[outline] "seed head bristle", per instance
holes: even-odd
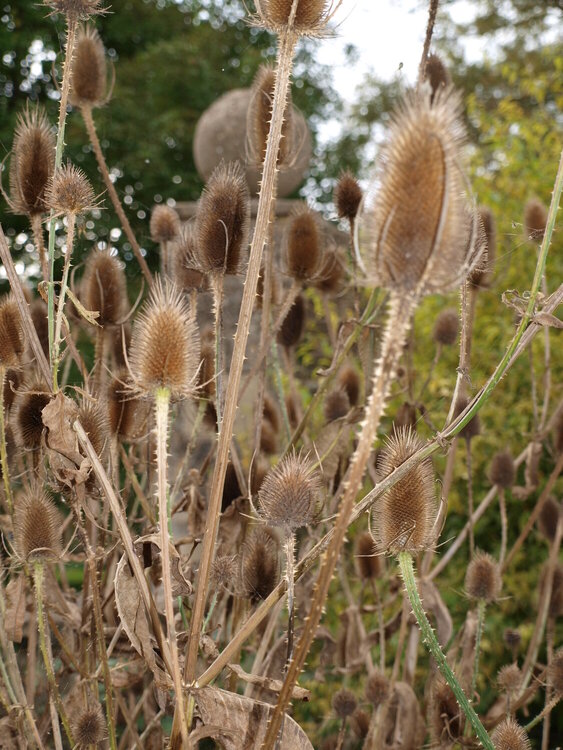
[[[513,456],[508,449],[495,453],[491,462],[489,473],[489,478],[492,484],[504,489],[508,489],[514,484],[516,473]]]
[[[106,739],[106,724],[101,705],[97,703],[93,703],[84,710],[82,710],[72,724],[74,738],[78,748],[85,750],[93,746],[97,747]]]
[[[556,695],[563,695],[563,650],[561,647],[554,655],[551,663],[548,668],[548,677],[551,685]]]
[[[22,356],[25,350],[25,337],[19,309],[15,300],[11,295],[6,295],[0,301],[0,367],[5,368],[16,367],[21,364]]]
[[[195,389],[200,359],[199,342],[195,320],[183,296],[175,286],[168,282],[163,284],[158,279],[142,312],[135,321],[131,344],[130,364],[136,387],[143,392],[153,394],[159,388],[168,388],[174,397],[191,396]]]
[[[197,234],[194,222],[181,224],[176,238],[171,242],[169,250],[173,259],[173,266],[177,285],[186,292],[194,290],[203,291],[208,288],[208,281],[206,276],[198,266],[196,249],[197,239]]]
[[[52,8],[54,12],[63,14],[67,17],[68,21],[72,23],[83,20],[88,20],[91,16],[104,14],[105,10],[102,6],[102,0],[44,0],[45,5]]]
[[[502,585],[501,574],[498,563],[487,553],[481,552],[477,552],[469,564],[467,570],[465,580],[465,589],[468,596],[473,599],[482,600],[488,603],[495,601],[498,597],[500,593]]]
[[[197,241],[195,247],[198,263],[203,272],[235,275],[240,272],[248,246],[248,239],[250,208],[249,192],[244,173],[239,163],[235,162],[226,166],[223,162],[214,170],[203,191],[198,208],[196,222]]]
[[[451,83],[451,77],[445,65],[440,57],[436,54],[432,53],[428,57],[426,61],[425,72],[425,78],[429,83],[432,91],[431,98],[432,102],[438,92],[449,87]]]
[[[383,558],[376,553],[376,547],[372,536],[367,530],[358,535],[355,547],[355,564],[358,575],[363,581],[378,578],[381,576],[383,568]]]
[[[306,282],[312,280],[319,270],[322,258],[321,240],[317,216],[306,206],[297,211],[291,220],[288,229],[286,252],[286,262],[288,274],[297,281]]]
[[[385,702],[390,697],[391,686],[389,680],[381,670],[376,669],[370,673],[366,682],[365,691],[366,699],[376,708]]]
[[[309,524],[314,520],[320,499],[321,484],[320,475],[307,455],[293,452],[279,462],[267,475],[258,494],[258,502],[259,512],[269,525],[281,527],[286,534],[294,533],[296,529]]]
[[[12,147],[12,154],[10,164],[10,208],[14,213],[32,216],[46,212],[47,208],[45,193],[54,168],[55,140],[44,109],[38,106],[32,107],[28,106],[18,117]]]
[[[520,686],[522,679],[522,674],[516,662],[511,664],[505,665],[498,671],[496,680],[498,685],[501,690],[510,694],[516,693]]]
[[[481,434],[481,421],[478,413],[461,429],[459,435],[467,440],[471,440]],[[467,408],[469,401],[467,398],[463,397],[458,399],[458,401],[454,410],[454,419],[458,416]]]
[[[465,133],[460,117],[460,98],[450,90],[437,93],[432,105],[428,97],[419,94],[411,95],[395,113],[386,142],[381,149],[373,182],[364,200],[358,239],[360,251],[370,280],[399,293],[414,293],[420,295],[446,291],[460,284],[477,262],[477,221],[464,199],[465,180],[460,166]]]
[[[337,717],[344,720],[353,714],[357,707],[358,703],[356,696],[349,689],[342,688],[335,693],[332,698],[332,706]]]
[[[118,325],[123,319],[127,311],[127,284],[123,264],[112,254],[110,249],[102,251],[93,249],[88,256],[85,266],[85,270],[80,287],[85,307],[90,310],[99,312],[98,322],[102,327]]]
[[[137,417],[139,409],[139,400],[132,396],[130,378],[126,372],[122,371],[114,378],[109,382],[107,394],[108,412],[108,425],[110,434],[125,438],[133,437],[137,431]]]
[[[447,308],[440,312],[436,319],[433,330],[433,338],[436,344],[446,346],[450,346],[455,344],[457,340],[459,328],[459,312],[454,308]]]
[[[287,314],[283,322],[277,335],[277,340],[279,344],[287,348],[290,348],[297,345],[302,336],[305,324],[305,301],[303,296],[299,294],[296,298],[294,303]]]
[[[544,204],[538,198],[531,198],[526,204],[524,214],[524,223],[526,235],[529,239],[540,241],[543,239],[547,221],[547,210]]]
[[[251,531],[242,546],[241,567],[241,575],[244,594],[252,603],[256,603],[266,598],[277,585],[280,575],[280,547],[278,539],[272,531],[266,528],[256,528]]]
[[[298,33],[304,35],[317,35],[323,30],[330,16],[331,4],[328,0],[298,0],[297,7],[292,27]],[[277,33],[288,27],[290,20],[293,0],[256,0],[256,4],[260,18],[266,27]]]
[[[324,403],[324,414],[326,422],[331,422],[342,418],[346,416],[350,409],[350,404],[347,392],[342,388],[337,388],[326,395]]]
[[[14,513],[14,542],[17,553],[24,560],[60,557],[62,550],[61,530],[62,526],[62,520],[59,512],[51,499],[39,485],[32,487],[26,492],[16,498]]]
[[[340,385],[347,393],[351,406],[357,406],[359,402],[361,386],[361,380],[356,370],[352,366],[348,365],[342,369],[339,375],[338,381]]]
[[[49,181],[45,197],[48,207],[58,214],[70,214],[77,215],[93,208],[95,203],[95,197],[93,189],[84,172],[68,162],[58,170]]]
[[[481,230],[480,235],[486,246],[486,251],[483,252],[479,261],[467,279],[471,285],[476,288],[487,288],[491,285],[496,257],[496,224],[494,216],[489,208],[482,205],[479,209],[480,228]]]
[[[437,505],[435,496],[434,471],[431,459],[425,459],[392,487],[386,491],[374,506],[373,515],[375,538],[378,549],[395,553],[402,551],[417,552],[431,548],[435,541],[435,533],[434,528],[437,515]],[[388,439],[379,456],[379,470],[382,476],[387,475],[424,445],[411,428],[400,428]]]
[[[253,82],[251,98],[247,119],[247,128],[251,157],[256,163],[262,164],[265,157],[268,136],[270,128],[271,112],[276,76],[275,69],[267,65],[261,65],[258,70]],[[289,163],[293,146],[293,109],[290,95],[289,94],[284,114],[284,119],[282,127],[282,136],[278,156],[278,168]]]
[[[25,386],[16,393],[15,403],[16,415],[15,413],[16,443],[27,450],[39,450],[44,427],[42,419],[42,410],[50,402],[50,395],[46,390],[44,384],[34,383],[29,388]]]
[[[531,750],[531,743],[524,729],[511,717],[506,717],[495,729],[491,736],[492,741],[496,750]]]
[[[80,29],[77,36],[71,75],[71,83],[69,97],[71,104],[80,107],[101,107],[107,102],[107,69],[104,45],[96,29],[91,26],[85,26]]]
[[[347,171],[342,173],[336,185],[334,193],[334,200],[336,207],[338,217],[342,219],[344,218],[351,222],[355,221],[363,196],[363,192],[357,180],[351,172]]]
[[[152,212],[150,222],[150,229],[151,239],[156,243],[164,243],[173,241],[178,237],[180,230],[180,219],[176,211],[171,207],[167,205],[156,205]]]
[[[317,274],[317,278],[314,279],[314,285],[317,290],[327,295],[336,295],[343,290],[344,282],[344,266],[338,252],[329,252],[324,254],[324,259],[321,263]]]
[[[547,540],[551,542],[554,540],[559,519],[563,511],[561,504],[552,497],[548,497],[542,506],[538,520],[538,527],[540,531]]]

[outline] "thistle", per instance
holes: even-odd
[[[255,0],[259,20],[265,27],[278,34],[289,31],[298,35],[309,36],[317,36],[322,33],[335,10],[332,3],[326,0],[289,0]]]
[[[107,68],[104,45],[96,29],[90,25],[80,29],[77,35],[75,50],[75,57],[73,63],[69,98],[72,105],[81,108],[97,108],[106,104],[109,97],[107,89]]]

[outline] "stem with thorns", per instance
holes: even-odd
[[[217,424],[219,432],[221,427],[224,403],[224,356],[223,333],[223,311],[224,289],[224,277],[223,273],[217,273],[213,275],[211,283],[213,290],[215,325],[215,366],[216,400]]]
[[[42,219],[42,214],[34,214],[30,221],[35,245],[38,253],[43,279],[47,283],[49,279],[49,273],[43,234]]]
[[[480,652],[486,607],[486,602],[483,598],[478,601],[478,619],[475,646],[475,654],[470,693],[471,700],[473,700],[475,695],[477,678],[479,669]]]
[[[58,367],[60,363],[60,350],[62,335],[62,326],[66,294],[68,286],[68,280],[74,241],[76,218],[75,214],[71,213],[67,215],[67,227],[66,250],[63,274],[59,296],[55,325],[54,339],[52,349],[53,385],[55,392],[57,388],[58,372]]]
[[[6,431],[4,407],[4,394],[6,369],[0,365],[0,461],[4,486],[7,508],[10,515],[13,513],[13,503],[9,472],[6,438]]]
[[[287,644],[287,652],[286,665],[288,665],[292,657],[293,652],[294,630],[294,587],[295,573],[294,569],[295,559],[295,541],[294,534],[288,533],[285,538],[284,545],[286,564],[285,576],[287,584],[288,627]]]
[[[429,14],[423,50],[419,67],[418,82],[419,86],[422,82],[425,75],[427,60],[433,33],[439,2],[439,0],[430,0],[429,7]]]

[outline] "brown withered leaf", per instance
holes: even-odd
[[[172,592],[175,597],[180,596],[185,597],[190,596],[193,592],[193,587],[191,583],[185,576],[182,570],[182,562],[179,553],[174,545],[171,542],[169,546],[172,583]],[[155,548],[154,553],[160,553],[160,534],[149,534],[138,538],[135,542],[135,547],[139,555],[143,555],[143,546],[147,544],[154,545]]]
[[[283,684],[281,680],[276,680],[269,677],[246,673],[240,665],[234,664],[228,664],[228,669],[240,679],[252,685],[257,685],[273,692],[280,692]],[[292,698],[306,702],[310,701],[310,691],[295,685],[292,692]]]
[[[51,453],[50,458],[50,465],[53,472],[59,481],[67,486],[71,486],[84,483],[89,475],[90,467],[89,461],[79,452],[77,435],[72,426],[78,415],[78,407],[76,403],[59,391],[42,410],[42,420],[46,430],[46,444]]]
[[[158,666],[151,639],[148,620],[136,581],[130,570],[126,555],[122,555],[117,567],[115,579],[115,598],[118,614],[123,628],[133,647],[144,659],[155,678],[156,686],[167,690],[172,686],[172,682],[166,673]]]
[[[385,708],[383,729],[384,735],[381,747],[388,748],[401,748],[401,750],[416,750],[423,746],[426,730],[425,725],[416,696],[411,686],[403,682],[397,682],[394,686],[392,694]]]
[[[26,594],[25,577],[22,572],[16,577],[12,577],[6,587],[7,606],[5,616],[5,628],[7,636],[10,640],[16,643],[20,643],[22,639],[26,608]]]
[[[264,739],[269,719],[274,710],[271,705],[212,687],[206,687],[195,691],[195,699],[203,722],[209,730],[213,726],[218,727],[212,737],[226,750],[253,750],[261,745]],[[279,750],[313,750],[313,746],[300,726],[290,716],[285,716],[282,735],[278,745]]]
[[[452,636],[453,628],[452,620],[449,611],[444,603],[438,590],[432,581],[421,579],[419,583],[420,585],[420,592],[426,611],[432,613],[436,621],[436,627],[438,640],[442,646],[446,645]]]

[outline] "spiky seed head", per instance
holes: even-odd
[[[25,349],[25,340],[24,331],[18,306],[15,300],[11,295],[6,295],[0,301],[0,367],[5,368],[15,367],[21,364],[21,359]]]
[[[197,241],[197,235],[195,222],[181,224],[177,236],[171,243],[169,249],[173,259],[173,266],[177,285],[185,291],[205,291],[208,287],[208,278],[198,266],[196,247]]]
[[[352,366],[348,365],[341,370],[338,379],[340,385],[347,393],[351,406],[357,406],[359,402],[361,387],[361,382],[360,377],[355,369]]]
[[[135,322],[132,334],[130,364],[136,387],[143,392],[153,394],[159,388],[168,388],[174,397],[191,396],[195,388],[200,360],[199,341],[194,316],[180,291],[168,281],[163,284],[158,279],[154,286],[149,299]]]
[[[267,65],[261,65],[253,81],[252,91],[247,118],[247,131],[251,157],[256,163],[262,164],[265,157],[268,134],[270,129],[271,113],[276,76],[275,69]],[[284,119],[282,127],[282,136],[278,156],[278,166],[281,167],[289,163],[293,146],[293,109],[290,95],[289,94],[284,113]]]
[[[454,694],[451,688],[441,676],[437,676],[432,683],[429,706],[431,736],[438,741],[447,737],[450,740],[454,740],[462,736],[464,725],[463,714],[457,702]]]
[[[241,566],[241,575],[244,594],[253,603],[263,600],[269,595],[278,583],[280,575],[280,547],[278,539],[270,529],[258,527],[252,530],[242,545]]]
[[[489,473],[489,477],[492,484],[504,489],[508,489],[514,484],[516,473],[513,456],[508,449],[495,453],[491,462]]]
[[[236,556],[220,555],[213,561],[211,569],[210,579],[213,589],[218,588],[220,589],[225,588],[232,590],[236,587],[237,569]]]
[[[538,527],[543,536],[551,543],[555,537],[557,526],[561,515],[563,511],[561,504],[552,497],[548,497],[542,506],[538,520]]]
[[[389,698],[391,689],[390,682],[383,672],[377,669],[376,669],[369,674],[365,687],[365,695],[367,700],[376,708],[385,702]]]
[[[332,698],[332,707],[338,718],[344,720],[353,714],[357,707],[358,703],[356,696],[349,690],[344,688],[337,691]]]
[[[326,295],[336,295],[343,290],[344,282],[344,266],[339,254],[335,251],[324,253],[324,257],[320,265],[316,277],[313,282],[316,289]]]
[[[522,637],[518,630],[510,628],[506,628],[503,633],[503,639],[508,648],[513,650],[518,649],[521,642]]]
[[[513,663],[514,664],[505,665],[497,672],[497,683],[500,689],[505,692],[511,694],[516,693],[520,686],[522,679],[522,674],[517,664]]]
[[[294,303],[287,314],[283,322],[277,335],[277,340],[279,344],[287,348],[290,348],[297,345],[302,336],[305,324],[305,299],[300,293],[296,298]]]
[[[499,596],[502,584],[500,568],[498,562],[487,553],[481,552],[477,552],[469,564],[466,572],[465,583],[465,589],[468,596],[473,599],[482,600],[488,603],[495,601]]]
[[[488,288],[491,284],[493,276],[496,254],[496,222],[494,216],[489,208],[485,206],[479,206],[479,213],[480,224],[482,231],[482,236],[486,245],[486,252],[484,252],[473,270],[469,275],[468,280],[471,285],[476,288]]]
[[[24,560],[54,558],[60,557],[62,550],[61,532],[62,522],[60,514],[52,500],[40,486],[36,485],[16,498],[14,514],[14,540],[17,553]]]
[[[430,548],[435,542],[435,523],[437,515],[437,507],[434,483],[434,471],[431,459],[425,459],[382,495],[374,507],[373,517],[375,540],[379,549],[395,553],[403,551],[417,552]],[[382,449],[379,459],[379,469],[383,476],[389,474],[424,445],[411,428],[400,428],[393,433]]]
[[[322,259],[321,238],[317,219],[314,213],[306,206],[296,212],[289,223],[286,242],[286,262],[288,274],[297,281],[306,282],[311,280],[318,272]]]
[[[437,54],[431,53],[426,60],[425,73],[425,78],[429,83],[432,91],[431,98],[432,102],[438,92],[449,87],[451,83],[451,77],[441,58]]]
[[[309,524],[314,520],[320,499],[321,483],[320,476],[309,457],[302,453],[298,454],[294,451],[278,463],[267,475],[258,494],[258,500],[259,512],[269,525],[281,527],[286,535],[294,533],[296,529]]]
[[[100,400],[94,402],[89,400],[85,400],[80,407],[78,413],[78,418],[92,445],[97,455],[103,459],[107,452],[109,440],[109,428],[108,415],[104,403]]]
[[[360,219],[358,239],[360,253],[370,281],[400,293],[422,295],[446,291],[458,285],[465,278],[477,261],[477,237],[478,221],[464,197],[465,180],[460,166],[465,133],[460,117],[460,98],[450,90],[436,94],[433,103],[420,92],[405,99],[394,115],[387,140],[381,148],[372,184],[365,196]]]
[[[526,204],[524,214],[524,223],[526,235],[529,239],[540,241],[542,240],[546,228],[548,212],[544,204],[538,198],[531,198]]]
[[[548,677],[551,685],[554,691],[557,695],[563,695],[563,650],[561,647],[555,654],[551,663],[548,668]]]
[[[459,326],[459,312],[454,308],[447,308],[440,312],[436,319],[433,330],[433,338],[436,344],[444,346],[453,346],[457,341]]]
[[[18,117],[12,147],[10,166],[10,207],[14,213],[32,216],[44,213],[47,209],[45,193],[54,168],[55,139],[43,108],[28,106]]]
[[[345,219],[352,223],[356,218],[363,196],[363,192],[355,176],[349,171],[345,171],[340,176],[335,188],[334,195],[334,200],[336,207],[338,218]]]
[[[128,438],[134,436],[137,430],[137,417],[139,410],[139,400],[132,395],[130,379],[126,371],[121,371],[109,382],[107,394],[108,414],[108,423],[110,434],[118,436],[122,438]]]
[[[326,0],[297,0],[297,7],[293,22],[292,29],[302,35],[316,35],[323,31],[330,15],[331,3]],[[262,23],[268,28],[276,33],[288,28],[290,22],[293,0],[257,0],[256,4]]]
[[[355,564],[358,575],[363,581],[378,578],[381,576],[383,568],[383,558],[377,552],[372,535],[367,530],[358,535],[355,546]]]
[[[48,319],[48,309],[46,303],[40,298],[34,300],[30,306],[30,312],[33,324],[38,336],[42,348],[47,359],[49,359]]]
[[[197,212],[196,223],[197,241],[195,247],[199,266],[206,273],[235,275],[240,272],[248,246],[248,239],[250,208],[249,192],[244,173],[238,161],[227,164],[221,163],[213,172],[202,193]]]
[[[86,20],[92,16],[105,13],[102,7],[102,0],[44,0],[44,4],[52,8],[54,12],[64,14],[67,18],[69,22],[76,22],[82,20]]]
[[[471,440],[481,434],[481,421],[478,413],[462,428],[459,434],[462,437],[467,440]],[[458,416],[466,409],[469,404],[469,399],[462,397],[458,399],[454,412],[454,419]]]
[[[104,45],[96,29],[91,26],[85,26],[80,29],[77,36],[71,75],[71,82],[69,96],[70,101],[74,106],[95,108],[105,105],[107,98],[107,69]]]
[[[176,239],[180,231],[180,219],[177,212],[171,207],[167,205],[156,205],[151,214],[150,229],[151,239],[156,243],[163,243],[170,242]]]
[[[93,208],[95,203],[95,197],[93,189],[88,179],[83,171],[68,162],[55,173],[49,182],[46,193],[46,202],[49,208],[58,214],[70,214],[77,215]]]
[[[496,750],[531,750],[531,743],[525,731],[511,716],[505,719],[496,727],[491,736],[492,741]]]
[[[16,412],[15,416],[16,438],[17,444],[28,450],[36,450],[40,448],[43,431],[42,410],[50,402],[50,395],[45,389],[44,384],[34,383],[29,387],[25,387],[19,390],[15,399],[15,406]]]
[[[93,703],[79,713],[72,724],[74,738],[79,749],[84,750],[93,746],[97,747],[106,739],[106,723],[101,705],[97,703]]]
[[[119,260],[109,249],[101,251],[95,248],[89,253],[85,266],[85,270],[80,289],[84,304],[87,309],[99,312],[98,323],[102,326],[114,326],[122,322],[127,310],[127,284],[123,265]]]
[[[350,409],[350,404],[347,392],[343,389],[339,388],[334,390],[326,395],[324,405],[324,415],[327,422],[331,422],[344,417],[347,415]]]

